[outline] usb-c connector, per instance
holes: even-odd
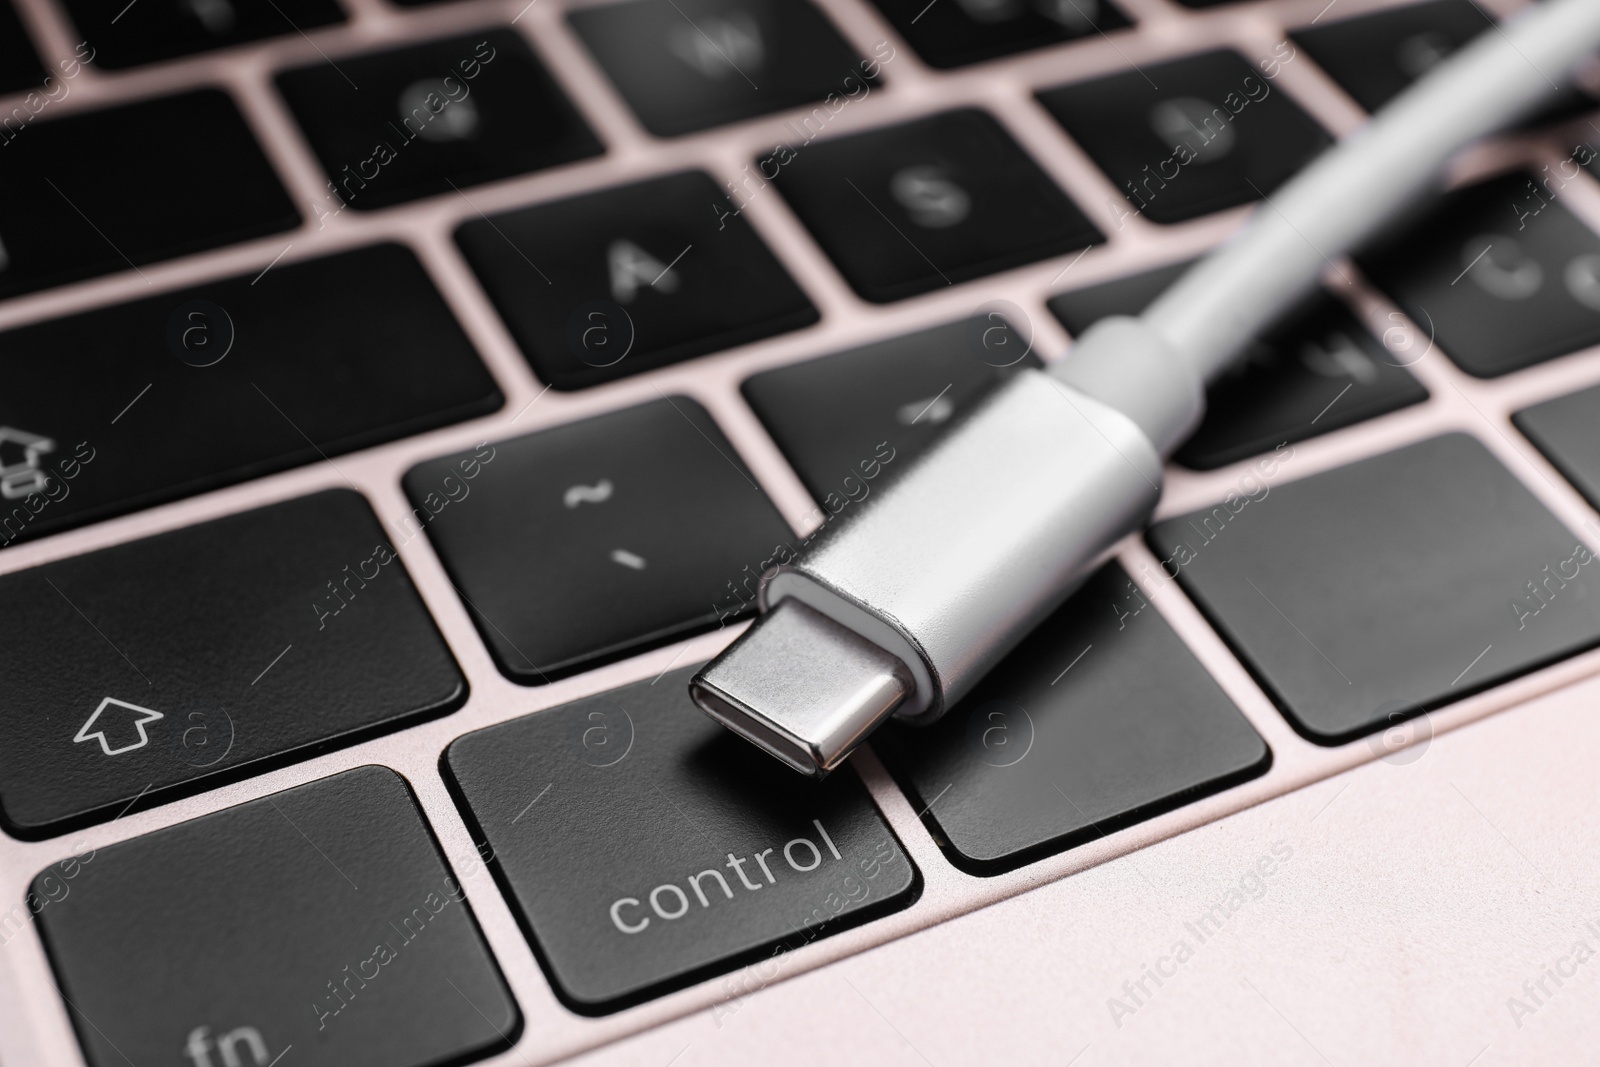
[[[909,672],[896,657],[798,601],[789,598],[760,618],[727,651],[690,683],[694,700],[712,717],[803,774],[819,778],[835,768],[912,690]]]
[[[849,522],[823,527],[797,559],[768,577],[761,588],[762,617],[691,682],[691,694],[705,711],[790,766],[818,778],[836,766],[885,718],[930,722],[971,688],[1016,642],[1062,602],[1105,550],[1145,519],[1159,494],[1161,457],[1138,421],[1042,370],[1020,371],[981,401],[899,478],[865,502]],[[1181,403],[1166,406],[1185,422],[1192,416]],[[1124,353],[1127,338],[1119,335],[1115,350]]]

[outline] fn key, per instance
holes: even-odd
[[[369,765],[100,850],[45,870],[33,882],[40,931],[88,1061],[94,1067],[167,1064],[200,1067],[316,1067],[421,1067],[456,1063],[510,1043],[518,1027],[516,1009],[467,905],[467,893],[494,892],[480,863],[455,874],[446,867],[403,780],[390,770]]]

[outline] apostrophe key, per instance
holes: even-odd
[[[794,550],[795,538],[707,412],[691,399],[670,397],[487,446],[488,451],[446,457],[412,468],[403,481],[414,508],[413,528],[425,528],[502,672],[522,684],[538,684],[735,620],[754,608],[755,589],[768,562]],[[461,467],[475,459],[486,460],[475,482],[463,479]]]

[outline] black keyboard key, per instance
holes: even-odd
[[[790,531],[704,409],[685,397],[671,397],[489,446],[495,459],[470,486],[459,475],[473,455],[451,456],[420,465],[406,475],[405,489],[503,673],[519,682],[533,685],[720,625],[753,606],[754,590],[769,560],[793,550]],[[477,503],[451,508],[450,499],[470,493]]]
[[[843,138],[777,148],[760,163],[764,174],[776,169],[775,184],[857,292],[872,302],[892,301],[1100,243],[1102,235],[988,113],[977,110],[959,110]]]
[[[449,710],[465,697],[465,683],[393,548],[393,543],[360,495],[336,489],[0,577],[0,616],[29,621],[8,637],[0,677],[0,704],[9,710],[0,731],[0,805],[8,831],[33,836],[112,816],[135,800],[155,802]]]
[[[1524,409],[1513,416],[1514,423],[1585,497],[1593,506],[1600,507],[1600,435],[1595,434],[1595,427],[1600,424],[1600,387],[1593,387]]]
[[[403,779],[387,768],[363,767],[105,848],[40,873],[31,891],[48,902],[39,913],[40,930],[85,1054],[92,1067],[126,1067],[130,1063],[268,1067],[273,1063],[351,1067],[437,1067],[506,1047],[520,1026],[517,1010],[464,898],[466,887],[447,867]]]
[[[231,99],[222,91],[211,89],[26,125],[3,145],[7,162],[0,174],[0,298],[295,228],[301,219]]]
[[[1326,133],[1266,76],[1233,51],[1216,51],[1039,93],[1041,101],[1128,198],[1128,211],[1159,223],[1174,223],[1258,200],[1272,192],[1332,142]]]
[[[1446,195],[1410,224],[1393,227],[1378,244],[1356,255],[1358,264],[1459,367],[1477,377],[1490,378],[1600,343],[1600,238],[1556,200],[1556,191],[1525,174],[1513,174]]]
[[[875,4],[931,67],[948,69],[1025,50],[1038,48],[1126,27],[1130,23],[1109,0],[938,0],[874,0]]]
[[[1326,69],[1363,108],[1374,113],[1466,43],[1496,27],[1493,18],[1473,0],[1436,0],[1324,23],[1295,31],[1291,37],[1319,65]],[[1571,88],[1555,103],[1541,112],[1541,121],[1596,105],[1592,97]]]
[[[1190,469],[1213,469],[1269,450],[1281,443],[1292,443],[1355,424],[1425,400],[1428,393],[1403,366],[1417,358],[1408,350],[1390,352],[1337,300],[1321,292],[1309,298],[1251,345],[1231,371],[1208,388],[1206,418],[1173,458]],[[1178,264],[1054,296],[1049,306],[1073,334],[1081,335],[1100,318],[1112,315],[1137,315],[1186,270],[1189,264]]]
[[[974,873],[992,874],[1089,841],[1263,773],[1272,759],[1267,745],[1118,566],[1105,567],[1030,636],[939,722],[927,730],[893,725],[875,735],[873,746],[918,799],[914,802],[955,864]]]
[[[335,0],[138,0],[131,4],[108,3],[103,0],[63,0],[71,18],[94,51],[96,64],[109,69],[120,69],[278,36],[298,35],[308,30],[344,22],[344,15]]]
[[[815,309],[709,176],[688,172],[467,222],[456,232],[458,242],[539,378],[559,389],[577,389],[806,326],[818,321]]]
[[[1025,330],[1014,326],[996,312],[989,317],[957,322],[761,373],[743,383],[743,393],[815,499],[833,515],[887,484],[917,456],[952,418],[965,411],[1018,366],[1040,366]]]
[[[1477,440],[1454,433],[1295,482],[1273,486],[1265,468],[1255,492],[1231,495],[1224,504],[1157,524],[1148,535],[1165,572],[1178,578],[1272,696],[1295,729],[1318,744],[1341,743],[1600,643],[1600,564]],[[1292,471],[1292,451],[1262,461]]]
[[[387,52],[343,59],[337,67],[318,62],[278,75],[277,83],[328,175],[332,201],[365,211],[600,154],[601,146],[525,42],[512,30],[492,30]]]
[[[25,463],[10,491],[0,490],[0,546],[492,412],[504,400],[412,252],[385,244],[292,265],[0,333],[0,425],[37,441],[9,466]]]
[[[918,875],[852,771],[843,769],[819,784],[792,774],[697,710],[686,693],[692,667],[464,736],[446,751],[446,769],[488,845],[517,915],[563,1001],[585,1015],[605,1013],[806,943],[911,903],[918,888]]]
[[[821,103],[831,94],[838,100],[862,99],[872,91],[880,61],[861,59],[809,0],[627,0],[579,9],[569,16],[573,26],[643,124],[653,135],[670,137],[810,103]],[[832,109],[824,109],[822,121],[832,120]]]
[[[15,10],[7,0],[0,0],[0,93],[9,93],[44,85],[46,73]],[[8,141],[17,125],[12,123],[0,128],[0,140]],[[76,74],[77,70],[73,65],[63,66],[62,74],[71,69]],[[50,95],[60,98],[63,90],[55,88]],[[23,115],[28,115],[30,109],[23,107]],[[9,120],[12,116],[0,116]]]

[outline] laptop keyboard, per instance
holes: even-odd
[[[787,772],[694,709],[685,682],[755,612],[758,581],[824,522],[843,522],[1015,368],[1070,358],[1070,340],[1107,314],[1134,314],[1311,158],[1515,3],[1373,1],[1357,12],[1210,0],[134,0],[0,0],[0,617],[14,621],[0,649],[0,985],[33,991],[27,1026],[0,1034],[0,1063],[548,1064],[689,1012],[734,1010],[744,994],[1208,821],[1387,751],[1387,728],[1419,715],[1445,729],[1539,691],[1600,667],[1592,572],[1600,461],[1589,441],[1600,381],[1600,224],[1592,98],[1576,91],[1531,126],[1465,159],[1452,185],[1347,261],[1210,392],[1208,419],[1176,458],[1159,513],[942,721],[926,731],[892,725],[823,784]]]

